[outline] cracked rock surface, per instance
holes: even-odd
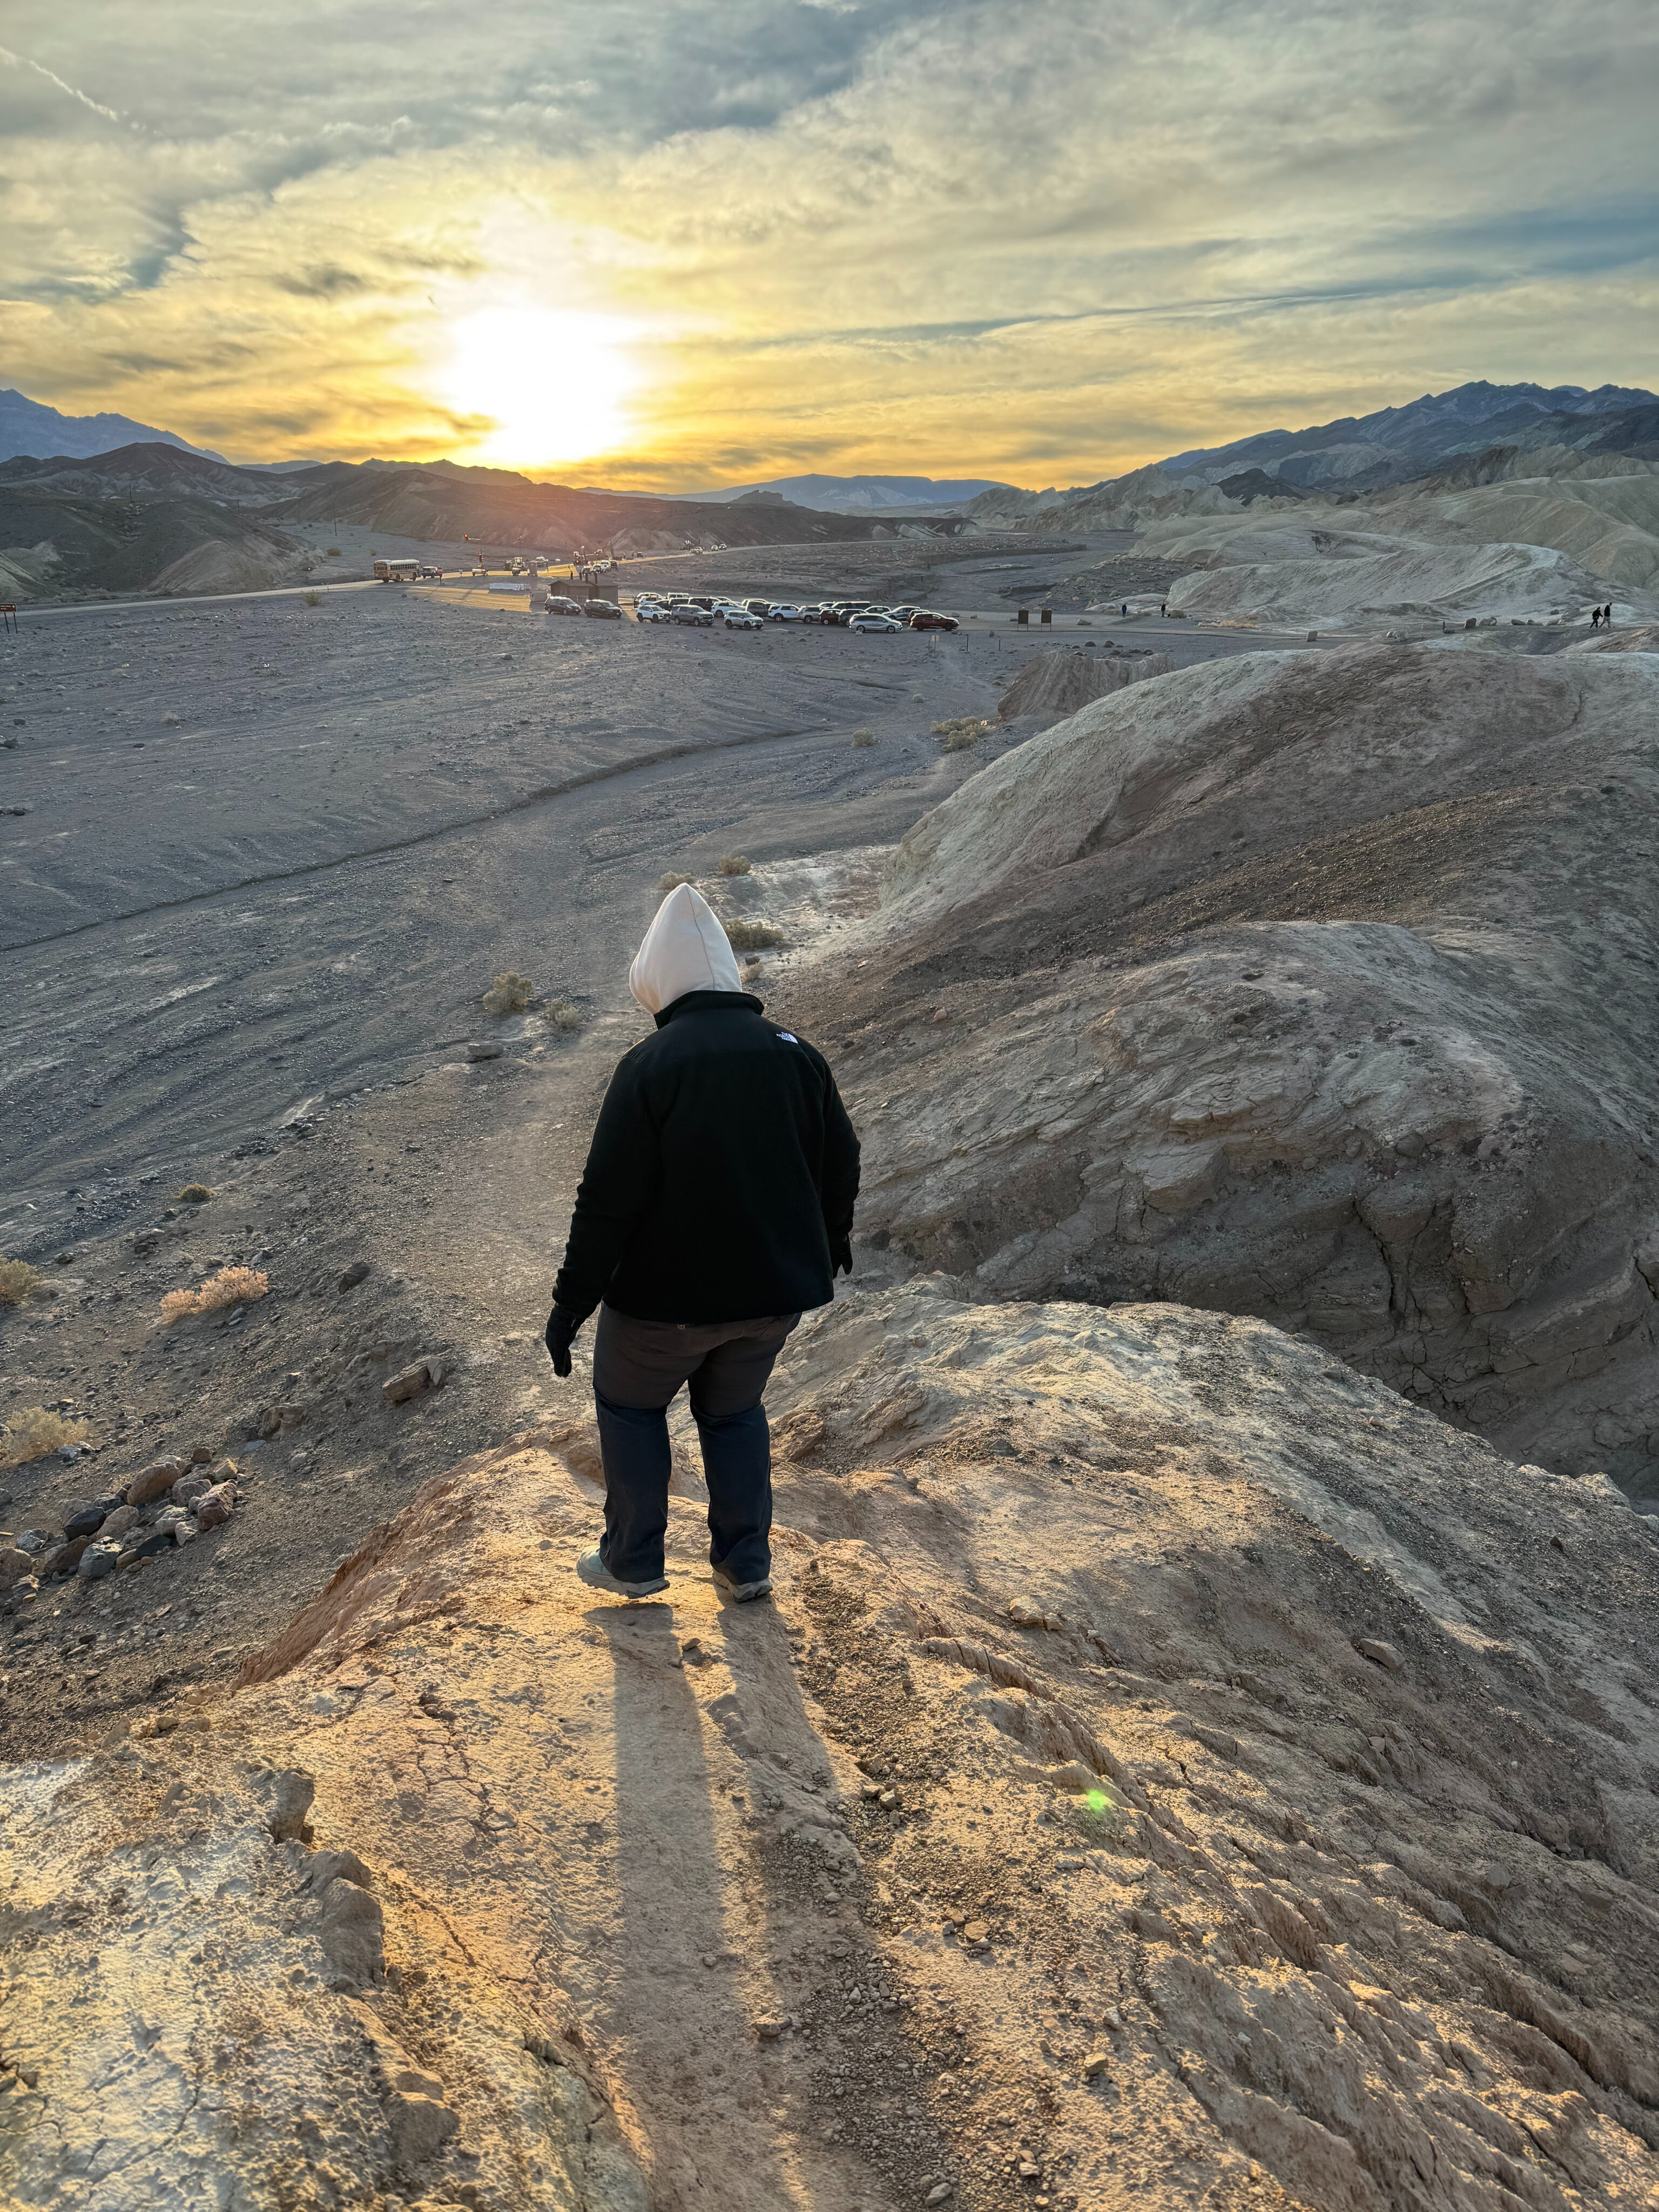
[[[1607,1472],[1638,1500],[1659,1500],[1655,1284],[1659,1282],[1655,1104],[1659,666],[1646,654],[1512,658],[1422,647],[1364,646],[1320,657],[1264,652],[1182,671],[1104,698],[990,766],[915,825],[891,861],[883,915],[795,986],[791,1009],[809,1033],[841,1046],[843,1088],[866,1141],[860,1232],[902,1265],[960,1274],[979,1297],[1166,1297],[1306,1328],[1350,1361],[1521,1457],[1571,1473]]]
[[[1112,2206],[1565,2212],[1647,2200],[1659,2178],[1654,1604],[1659,1547],[1611,1487],[1518,1467],[1261,1322],[1166,1306],[966,1305],[922,1284],[848,1297],[802,1326],[777,1376],[777,1597],[724,1606],[708,1578],[699,1504],[673,1500],[666,1596],[636,1607],[595,1598],[570,1571],[598,1521],[592,1431],[550,1422],[434,1477],[224,1689],[176,1699],[147,1738],[10,1772],[4,1802],[7,2024],[0,2101],[0,2192],[8,2203],[112,2211],[162,2205],[665,2209]]]

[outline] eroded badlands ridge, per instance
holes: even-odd
[[[803,1328],[779,1382],[780,1592],[775,1606],[723,1610],[705,1576],[695,1500],[674,1507],[668,1597],[633,1609],[592,1599],[568,1571],[594,1528],[591,1435],[547,1428],[438,1477],[365,1547],[230,1693],[172,1708],[173,1729],[64,1767],[14,1771],[9,1801],[9,2063],[0,2168],[9,2202],[113,2210],[167,2203],[508,2208],[1053,2206],[1585,2208],[1647,2202],[1659,2174],[1653,1535],[1608,1486],[1519,1467],[1261,1322],[1167,1307],[964,1306],[921,1286],[846,1299]]]
[[[897,849],[879,922],[791,994],[792,1019],[842,1048],[848,1101],[867,1140],[860,1231],[910,1265],[961,1274],[978,1296],[1164,1297],[1310,1328],[1350,1361],[1527,1458],[1572,1472],[1607,1471],[1640,1498],[1659,1498],[1659,1388],[1654,1360],[1659,1217],[1652,1071],[1658,1049],[1659,664],[1642,653],[1533,659],[1385,645],[1328,654],[1257,653],[1180,672],[1105,697],[988,768],[919,823]]]

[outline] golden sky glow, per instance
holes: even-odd
[[[1295,4],[1204,0],[1161,6],[1042,0],[1018,11],[975,0],[731,0],[720,9],[630,0],[586,9],[515,0],[468,15],[435,0],[392,12],[345,0],[179,0],[150,8],[13,0],[0,55],[6,206],[0,237],[0,380],[71,413],[116,409],[241,459],[453,456],[627,486],[683,489],[815,470],[995,477],[1028,484],[1088,481],[1183,447],[1394,404],[1467,380],[1651,383],[1659,210],[1650,149],[1659,13],[1644,0]]]

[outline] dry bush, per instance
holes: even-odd
[[[198,1205],[210,1201],[215,1194],[210,1188],[198,1182],[185,1184],[175,1195],[174,1203]]]
[[[683,884],[693,884],[696,880],[691,875],[669,872],[662,875],[658,881],[657,890],[659,894],[665,895]]]
[[[83,1442],[88,1432],[88,1424],[82,1420],[68,1421],[56,1413],[40,1406],[20,1408],[0,1431],[0,1467],[19,1466],[52,1452],[64,1445]]]
[[[321,595],[319,592],[313,590],[307,590],[303,595],[303,603],[306,606],[313,608],[322,605]]]
[[[337,545],[326,548],[326,557],[334,558],[342,557],[342,549]]]
[[[720,857],[717,864],[718,872],[723,877],[730,878],[747,875],[751,872],[752,865],[747,858],[740,854],[730,854]]]
[[[853,732],[850,743],[853,749],[866,749],[873,746],[876,742],[875,732],[868,727],[862,727]]]
[[[256,1301],[264,1296],[269,1288],[266,1273],[241,1267],[228,1267],[219,1269],[196,1290],[178,1289],[165,1294],[161,1302],[161,1317],[165,1323]]]
[[[723,926],[729,942],[735,951],[750,951],[777,945],[784,942],[784,932],[769,923],[738,917],[725,922]]]
[[[957,717],[934,723],[932,732],[941,739],[941,753],[951,753],[970,748],[985,734],[989,726],[984,719],[975,717]]]
[[[40,1289],[43,1279],[39,1271],[27,1262],[0,1259],[0,1304],[20,1305]]]
[[[495,975],[489,988],[483,996],[481,1002],[485,1011],[494,1016],[522,1012],[528,1006],[535,988],[530,980],[513,971],[506,971]]]
[[[581,1027],[584,1018],[580,1010],[569,1000],[561,998],[551,1002],[545,1011],[544,1019],[546,1026],[556,1031],[571,1032]]]

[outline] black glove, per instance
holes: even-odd
[[[853,1269],[853,1262],[850,1236],[831,1237],[830,1248],[832,1262],[832,1277],[837,1273],[845,1273],[850,1278]]]
[[[556,1305],[550,1315],[544,1340],[556,1375],[567,1378],[572,1372],[570,1348],[574,1337],[581,1327],[583,1317]]]

